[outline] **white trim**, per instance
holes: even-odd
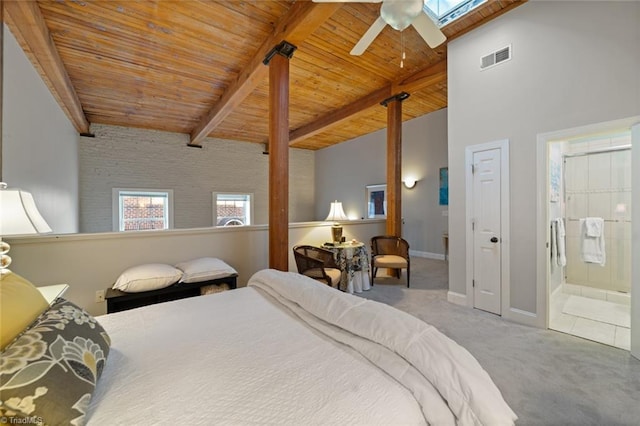
[[[515,308],[509,308],[506,314],[502,317],[511,321],[530,326],[537,327],[538,320],[538,316],[534,313],[533,313]]]
[[[131,231],[120,231],[120,223],[121,219],[120,214],[120,192],[162,193],[167,193],[167,215],[168,229],[174,229],[174,210],[173,189],[136,188],[112,188],[112,230],[115,232],[133,232]]]
[[[441,260],[445,260],[445,258],[444,254],[434,253],[421,251],[413,250],[409,249],[409,255],[412,256],[431,259]]]
[[[117,231],[111,232],[67,234],[40,234],[29,236],[21,236],[2,238],[13,244],[30,244],[51,243],[60,244],[60,242],[90,240],[95,241],[112,239],[131,238],[138,239],[142,237],[147,238],[163,238],[168,236],[195,235],[223,233],[263,231],[268,230],[267,224],[238,227],[218,227],[186,228],[163,230],[146,230],[121,232]],[[310,221],[308,222],[301,222],[289,223],[289,229],[299,229],[328,228],[334,225],[330,222],[316,221]],[[366,219],[341,222],[344,227],[372,224],[377,223],[383,224],[387,222],[383,219]]]
[[[467,306],[474,307],[473,286],[473,233],[472,229],[473,217],[473,175],[472,170],[473,154],[477,152],[495,149],[500,149],[501,161],[501,228],[500,232],[501,236],[501,315],[511,319],[509,312],[510,302],[510,181],[509,158],[509,138],[465,147],[465,168],[466,182],[465,186],[466,204],[466,284]]]
[[[630,304],[631,314],[631,340],[630,351],[633,357],[640,359],[640,285],[637,285],[640,281],[640,250],[636,247],[640,247],[640,190],[634,187],[640,180],[640,144],[640,117],[636,117],[636,121],[631,127],[632,146],[637,148],[632,150],[632,226],[631,259],[632,269],[631,273],[632,287]]]
[[[451,291],[447,291],[447,301],[454,304],[462,306],[467,306],[467,296],[464,294],[459,293]]]
[[[537,189],[536,194],[537,223],[536,276],[536,310],[537,314],[536,326],[547,329],[549,318],[549,286],[550,266],[548,260],[550,256],[549,249],[549,239],[548,224],[550,220],[548,211],[549,201],[548,181],[549,175],[548,171],[549,143],[582,136],[603,133],[611,133],[623,130],[627,130],[640,121],[640,116],[592,124],[573,128],[537,134],[537,159]],[[635,252],[634,246],[632,243],[632,259]],[[637,207],[632,204],[632,211]],[[632,286],[636,280],[632,279]],[[632,295],[635,293],[632,288]]]
[[[248,216],[248,224],[242,225],[243,226],[248,226],[254,224],[254,193],[242,192],[229,192],[213,191],[212,194],[212,226],[218,226],[217,223],[218,219],[217,214],[217,201],[218,195],[233,195],[244,196],[248,197],[249,212]]]

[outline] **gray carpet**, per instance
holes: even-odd
[[[640,425],[640,361],[626,351],[550,330],[544,330],[512,323],[492,314],[451,304],[446,299],[448,284],[448,264],[444,261],[419,258],[411,258],[411,289],[406,289],[406,275],[399,280],[387,277],[376,280],[372,290],[362,293],[363,297],[388,304],[413,315],[435,326],[445,334],[469,350],[488,372],[502,392],[505,399],[519,417],[519,425]]]

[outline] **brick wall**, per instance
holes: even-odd
[[[254,224],[268,224],[268,156],[262,154],[263,146],[259,144],[239,142],[208,138],[203,143],[203,149],[186,147],[189,136],[182,134],[95,124],[91,128],[95,138],[82,137],[79,146],[80,162],[80,232],[111,232],[113,226],[112,188],[155,189],[172,189],[174,196],[174,228],[212,227],[213,215],[212,192],[254,193]],[[314,216],[314,151],[291,149],[289,171],[289,216],[291,223],[316,220]]]

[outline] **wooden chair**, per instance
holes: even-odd
[[[407,269],[407,287],[409,287],[410,271],[410,267],[409,246],[408,242],[400,237],[384,235],[386,236],[376,236],[371,238],[371,285],[373,286],[378,267],[379,268],[388,268],[394,270],[397,278],[401,278],[401,269]]]
[[[340,281],[342,272],[335,262],[332,252],[323,248],[307,245],[298,245],[293,248],[294,255],[297,267],[299,273],[323,282],[330,286],[339,288]]]

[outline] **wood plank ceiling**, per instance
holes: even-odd
[[[403,90],[412,95],[403,105],[403,121],[447,107],[446,44],[431,50],[411,27],[401,33],[387,26],[362,56],[350,56],[349,51],[379,15],[380,3],[312,3],[308,1],[222,0],[217,1],[175,0],[138,1],[128,0],[42,0],[22,2],[4,1],[6,23],[80,133],[88,132],[89,122],[160,130],[190,134],[192,144],[212,143],[205,136],[265,144],[268,137],[268,71],[261,61],[274,45],[285,39],[298,47],[291,62],[290,116],[291,146],[316,150],[385,128],[387,112],[378,102]],[[449,41],[521,4],[520,0],[490,0],[442,29]],[[403,46],[406,54],[403,67],[399,67]]]

